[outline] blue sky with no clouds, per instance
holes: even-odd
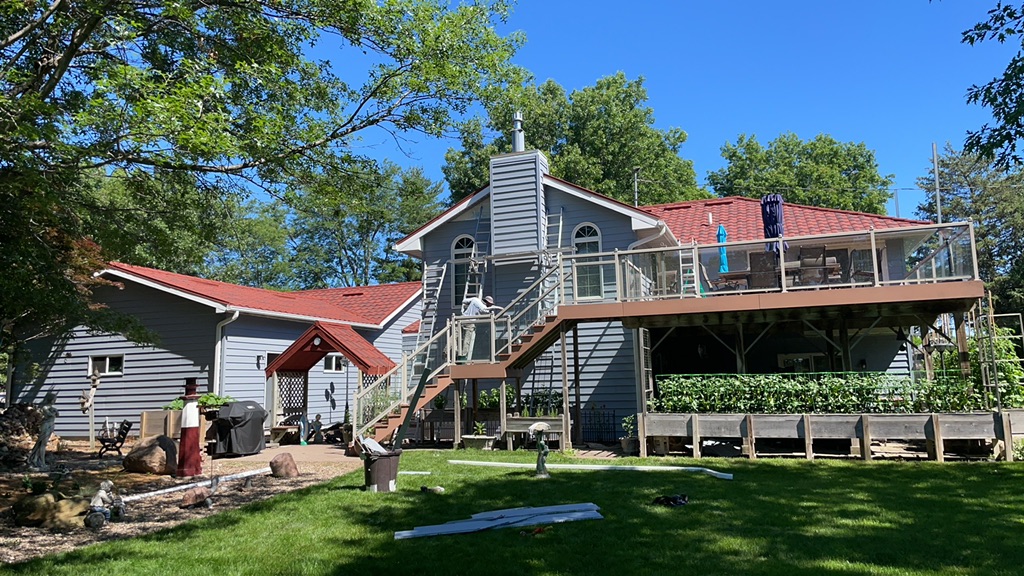
[[[515,59],[541,82],[551,78],[570,91],[594,84],[597,79],[622,70],[630,79],[643,76],[658,128],[680,127],[690,135],[681,156],[694,161],[699,181],[723,165],[719,148],[741,134],[755,134],[763,144],[788,130],[807,140],[822,132],[842,141],[863,142],[875,152],[882,174],[894,174],[902,217],[911,216],[923,193],[913,190],[916,178],[930,173],[931,142],[961,147],[966,131],[991,120],[988,110],[965,104],[965,93],[970,84],[983,83],[1001,72],[1016,49],[1011,45],[987,44],[973,47],[960,43],[961,32],[982,20],[994,2],[904,0],[729,2],[610,2],[602,0],[583,2],[522,0],[502,30],[523,30],[528,40]],[[431,179],[442,179],[443,152],[458,142],[417,137],[402,146],[411,157],[404,157],[382,137],[371,136],[363,142],[376,147],[374,154],[405,165],[421,165]],[[896,214],[894,202],[889,201],[889,214]]]

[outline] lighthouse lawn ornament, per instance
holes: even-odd
[[[200,450],[200,426],[196,378],[185,378],[185,395],[181,397],[184,401],[184,406],[182,410],[180,440],[176,476],[181,477],[194,477],[202,474],[202,460]]]

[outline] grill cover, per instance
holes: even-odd
[[[256,402],[250,401],[226,403],[220,407],[216,421],[217,428],[216,455],[234,455],[239,456],[259,453],[265,448],[263,423],[267,415],[266,410]]]

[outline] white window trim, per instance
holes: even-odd
[[[331,362],[334,367],[329,369],[325,367],[323,371],[324,373],[333,374],[345,373],[349,364],[348,360],[341,353],[330,353],[325,356],[325,364],[328,359],[331,359]],[[337,359],[341,359],[343,363],[341,369],[337,369]]]
[[[120,376],[124,374],[125,364],[125,358],[124,354],[100,354],[98,355],[90,355],[87,367],[87,376],[91,376],[94,362],[99,359],[105,359],[104,365],[104,369],[100,372],[99,376]],[[119,371],[113,372],[109,370],[110,362],[111,358],[121,358],[121,370]]]
[[[597,253],[603,252],[603,234],[600,227],[591,222],[582,222],[572,229],[571,240],[574,253],[578,255],[577,244],[577,234],[582,228],[589,227],[593,229],[597,232],[596,237],[588,237],[585,242],[588,243],[596,241],[597,245]],[[588,295],[584,296],[579,293],[579,287],[577,284],[576,295],[579,300],[599,300],[604,298],[604,283],[603,266],[598,266],[600,294],[596,295]]]
[[[466,239],[471,241],[473,246],[469,247],[470,252],[468,256],[472,255],[475,249],[476,241],[472,235],[466,234],[461,234],[452,241],[450,253],[452,263],[451,278],[451,306],[453,310],[461,310],[462,305],[463,295],[458,291],[456,268],[459,264],[454,263],[457,260],[465,260],[467,256],[460,255],[456,257],[456,247],[459,242]],[[467,269],[467,281],[468,279],[468,267]]]

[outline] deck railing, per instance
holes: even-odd
[[[856,289],[897,285],[979,280],[972,223],[962,222],[736,242],[684,245],[635,250],[580,254],[559,254],[553,266],[495,317],[455,318],[456,334],[462,334],[458,327],[470,323],[480,325],[475,351],[465,362],[493,362],[535,324],[557,311],[558,305],[584,305],[594,303],[646,301],[665,299],[723,297],[734,295],[828,289]],[[485,325],[490,343],[481,344]]]

